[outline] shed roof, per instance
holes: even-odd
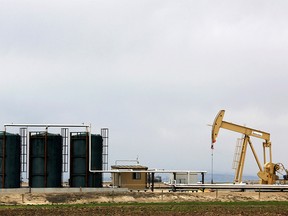
[[[148,167],[140,165],[114,165],[110,167],[113,169],[129,169],[136,170],[134,169],[141,170],[148,170]]]

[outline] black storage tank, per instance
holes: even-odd
[[[58,134],[52,134],[45,132],[38,132],[34,134],[30,133],[29,160],[29,186],[33,188],[48,187],[62,187],[62,136]]]
[[[21,150],[21,139],[20,135],[16,134],[13,134],[5,132],[0,132],[0,188],[19,188],[21,183],[19,182],[21,182],[20,177],[21,179],[21,164],[20,160]]]
[[[70,187],[102,187],[102,173],[97,173],[89,172],[89,133],[71,133],[70,148]],[[91,170],[102,170],[102,157],[103,141],[102,136],[98,135],[93,135],[92,133],[91,138]]]

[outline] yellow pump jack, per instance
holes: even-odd
[[[236,183],[242,182],[242,176],[247,146],[249,144],[260,171],[257,174],[260,179],[260,184],[274,184],[280,178],[276,175],[276,171],[280,169],[280,165],[272,163],[272,152],[270,138],[270,134],[266,132],[254,129],[223,121],[225,110],[221,110],[217,115],[212,126],[212,143],[211,148],[214,148],[214,144],[218,135],[220,128],[226,129],[232,131],[240,133],[244,135],[244,138],[239,161],[236,171],[234,181]],[[250,139],[250,136],[262,139],[264,139],[263,146],[264,170],[260,163],[254,148]],[[267,148],[269,151],[269,162],[266,161],[266,152]]]

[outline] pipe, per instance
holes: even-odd
[[[48,132],[47,129],[45,134],[44,149],[44,187],[47,187],[47,153],[48,155],[47,150],[47,142],[48,136],[47,138],[48,134]]]
[[[16,124],[13,123],[9,124],[4,124],[4,127],[47,127],[45,128],[52,127],[84,127],[88,128],[86,127],[91,127],[91,123],[90,125],[85,124],[87,125],[83,124],[85,123],[81,124]]]
[[[89,177],[89,162],[90,164],[89,160],[90,156],[89,158],[89,150],[88,152],[89,146],[89,135],[87,131],[86,130],[85,143],[85,147],[86,151],[85,158],[85,186],[88,187],[89,179],[88,181]]]
[[[111,170],[96,170],[92,172],[103,173],[119,173],[123,172],[125,173],[129,172],[134,173],[169,173],[179,173],[188,174],[188,171],[191,174],[199,174],[199,173],[204,175],[208,171],[196,171],[178,170],[165,170],[161,171],[149,170],[141,170],[123,169],[115,169]]]
[[[91,154],[92,146],[92,142],[91,127],[91,123],[87,129],[86,127],[87,132],[89,135],[89,172],[94,172],[94,169],[93,171],[91,167],[92,159],[92,152]]]

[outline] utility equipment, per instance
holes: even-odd
[[[217,115],[212,126],[212,143],[211,148],[214,149],[214,144],[218,135],[220,128],[224,128],[225,129],[243,134],[244,138],[243,140],[243,144],[241,149],[239,162],[237,166],[234,181],[236,183],[242,182],[242,176],[244,165],[246,152],[248,143],[251,148],[253,154],[258,166],[260,171],[257,174],[260,179],[260,184],[274,184],[280,178],[275,174],[281,168],[280,164],[276,164],[272,162],[272,151],[270,139],[270,134],[266,132],[254,129],[223,121],[225,110],[221,110]],[[251,141],[250,136],[265,140],[263,141],[263,147],[264,169],[262,167],[256,153]],[[269,154],[269,160],[267,163],[266,156],[266,152],[268,148]]]

